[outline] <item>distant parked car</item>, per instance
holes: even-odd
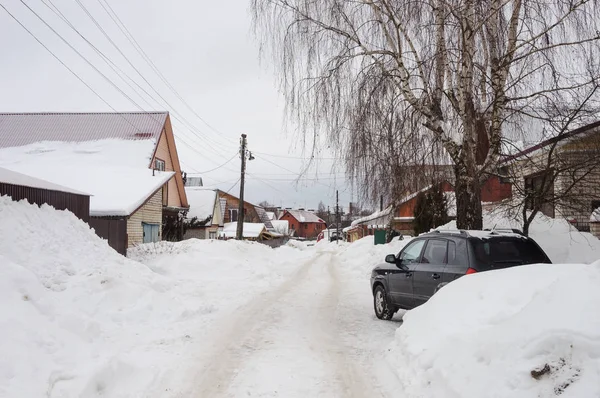
[[[473,273],[522,265],[540,263],[551,263],[549,258],[534,240],[523,235],[517,230],[505,231],[436,231],[419,236],[406,245],[398,255],[391,254],[385,257],[385,263],[374,268],[371,277],[371,286],[374,298],[374,308],[377,318],[389,320],[398,309],[412,309],[424,303],[443,286],[460,277]]]

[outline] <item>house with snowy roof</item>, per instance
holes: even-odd
[[[238,221],[238,217],[240,200],[239,198],[227,192],[220,190],[216,190],[218,196],[222,207],[223,219],[225,223],[236,222]],[[243,205],[244,213],[244,223],[263,223],[268,230],[273,230],[273,226],[267,213],[263,207],[251,203],[245,200]]]
[[[313,213],[302,209],[295,210],[289,209],[285,209],[281,215],[280,220],[288,221],[290,236],[294,236],[309,239],[313,239],[317,237],[321,231],[323,231],[327,226],[325,221]]]
[[[127,113],[0,113],[0,167],[72,189],[90,194],[89,213],[89,224],[119,252],[125,254],[128,247],[169,238],[181,238],[183,234],[183,217],[189,208],[170,118],[168,112],[135,112]]]
[[[205,188],[201,186],[186,186],[185,188],[188,201],[190,205],[190,209],[186,216],[186,221],[184,239],[214,239],[218,238],[219,232],[223,230],[224,223],[221,203],[217,191]]]
[[[590,213],[600,206],[600,120],[562,133],[504,158],[501,163],[499,173],[512,183],[515,201],[523,202],[526,210],[540,208],[542,213],[549,217],[560,217],[566,219],[579,230],[587,232],[591,230]]]

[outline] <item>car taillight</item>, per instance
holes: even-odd
[[[476,270],[472,268],[468,268],[466,272],[466,275],[477,273],[477,270]]]

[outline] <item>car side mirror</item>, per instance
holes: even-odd
[[[386,263],[397,264],[397,260],[395,255],[394,254],[390,254],[386,256],[385,261]]]

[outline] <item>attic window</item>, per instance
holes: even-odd
[[[154,166],[155,170],[161,171],[165,171],[165,161],[164,161],[160,159],[155,159],[155,164]]]

